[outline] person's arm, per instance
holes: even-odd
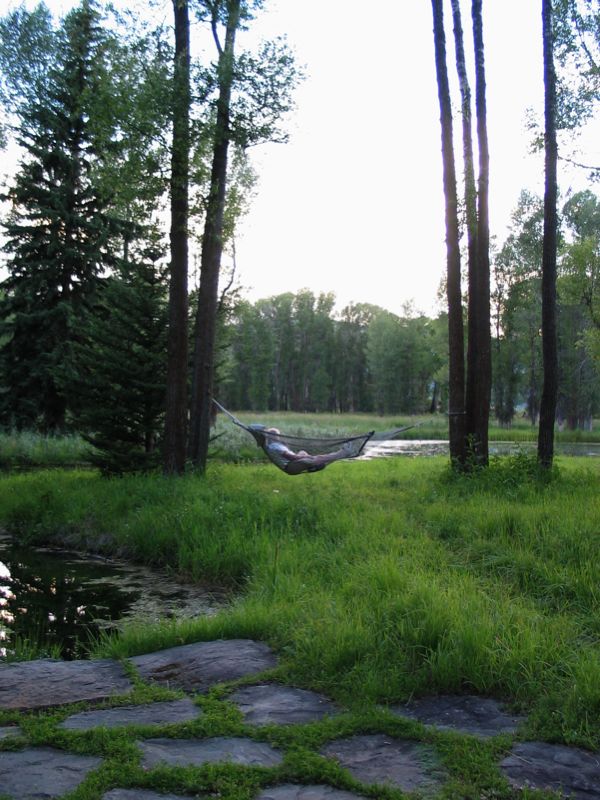
[[[288,448],[288,447],[278,440],[271,440],[267,446],[279,455],[291,461],[294,461],[306,457],[307,454],[302,451],[300,452],[296,452]]]
[[[294,461],[309,457],[304,451],[298,452],[293,451],[288,448],[284,448],[286,449],[280,451],[284,456],[290,460]]]

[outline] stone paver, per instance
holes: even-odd
[[[161,793],[140,789],[114,789],[102,796],[102,800],[190,800],[189,796],[178,795]]]
[[[600,800],[600,753],[593,753],[577,748],[539,742],[524,742],[515,745],[508,756],[499,765],[513,787],[555,791],[575,800]]]
[[[239,707],[247,723],[253,725],[262,725],[273,724],[280,725],[303,724],[319,720],[326,716],[335,714],[337,710],[333,703],[326,697],[311,691],[275,684],[267,684],[244,687],[234,692],[229,699]]]
[[[380,734],[355,736],[331,742],[320,751],[322,755],[336,760],[362,783],[387,785],[408,791],[433,789],[438,783],[434,775],[435,753],[431,748],[411,741],[400,740]]]
[[[6,726],[4,727],[0,727],[0,740],[8,738],[12,736],[18,736],[22,735],[22,730],[17,726]]]
[[[265,790],[258,796],[257,800],[365,800],[362,796],[346,791],[323,785],[302,786],[298,785],[287,784]]]
[[[89,772],[99,767],[102,762],[101,758],[73,754],[51,748],[31,748],[16,752],[0,752],[0,791],[15,800],[42,800],[49,798],[60,797],[66,793],[74,790],[85,778]]]
[[[505,733],[514,733],[525,718],[507,713],[499,702],[493,699],[469,695],[447,695],[420,698],[406,705],[392,707],[390,710],[396,714],[414,719],[428,725],[434,725],[440,729],[451,730],[486,738]]]
[[[62,661],[50,659],[41,659],[34,661],[0,665],[0,709],[26,710],[48,708],[85,700],[96,702],[131,692],[132,686],[123,669],[117,662],[110,660],[84,661]]]
[[[128,659],[138,670],[143,679],[183,689],[187,691],[206,691],[212,685],[237,679],[262,672],[276,666],[277,660],[271,649],[266,644],[249,640],[220,640],[184,645]]]
[[[202,710],[188,697],[180,700],[160,702],[136,706],[125,706],[102,710],[97,710],[82,712],[69,717],[58,726],[64,729],[85,731],[98,727],[113,728],[131,725],[155,725],[174,724],[193,720],[202,714]]]
[[[217,738],[195,740],[159,738],[137,742],[143,754],[142,766],[148,770],[160,764],[166,764],[170,766],[198,766],[208,763],[228,762],[241,765],[271,767],[281,763],[283,755],[277,750],[265,743],[239,737],[215,737]]]

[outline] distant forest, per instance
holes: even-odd
[[[384,414],[419,414],[448,411],[448,326],[445,312],[434,318],[418,313],[408,304],[400,316],[369,304],[351,304],[336,314],[334,294],[317,295],[306,289],[250,303],[242,300],[232,303],[220,330],[219,400],[233,409],[350,412],[374,412]],[[516,415],[526,416],[536,425],[539,412],[542,362],[539,316],[541,245],[543,212],[541,199],[524,192],[515,211],[512,231],[493,257],[494,288],[492,298],[493,414],[501,425],[509,426]],[[588,428],[600,409],[599,333],[586,298],[591,287],[589,253],[598,251],[600,236],[600,202],[591,191],[575,194],[564,206],[558,294],[559,389],[558,422],[571,429]]]

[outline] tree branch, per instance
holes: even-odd
[[[211,27],[213,38],[215,42],[219,56],[223,56],[223,49],[219,38],[217,26],[218,21],[216,7],[212,5]]]
[[[591,165],[583,164],[565,156],[560,156],[559,154],[559,159],[567,162],[579,168],[597,171],[600,171],[600,165]]]

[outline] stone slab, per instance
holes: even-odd
[[[16,736],[22,735],[22,730],[17,726],[4,726],[0,728],[0,740]]]
[[[575,800],[600,800],[600,752],[594,753],[578,748],[540,742],[524,742],[515,745],[508,756],[499,765],[512,786],[519,789],[526,788],[555,791]]]
[[[142,679],[183,689],[187,691],[206,691],[214,684],[235,680],[273,668],[277,665],[277,658],[266,644],[249,640],[220,640],[184,645],[128,659],[138,670]]]
[[[114,696],[130,693],[132,686],[123,669],[116,661],[110,660],[82,661],[63,661],[51,659],[42,659],[33,661],[0,665],[0,709],[23,710],[49,708],[84,700],[98,702]]]
[[[414,719],[428,725],[433,725],[444,730],[452,730],[485,738],[507,733],[515,733],[519,726],[525,721],[524,717],[507,713],[501,703],[493,699],[470,695],[444,695],[419,698],[406,705],[391,707],[393,713]]]
[[[253,725],[264,725],[273,724],[280,725],[303,724],[320,720],[325,716],[335,714],[337,710],[333,703],[327,698],[314,692],[292,687],[274,684],[265,684],[245,687],[234,692],[229,699],[238,706],[247,723]]]
[[[15,800],[42,800],[59,797],[74,790],[85,778],[88,773],[100,766],[102,758],[72,754],[57,749],[40,747],[14,752],[0,752],[0,792]]]
[[[257,798],[257,800],[365,800],[362,796],[347,791],[341,790],[325,785],[316,785],[306,786],[286,784],[264,790]]]
[[[190,721],[196,719],[202,714],[202,710],[188,697],[180,700],[159,702],[135,706],[125,706],[108,709],[87,711],[70,716],[61,723],[59,727],[64,729],[86,731],[97,727],[114,728],[123,727],[131,725],[154,725],[175,724]]]
[[[138,742],[143,754],[142,766],[148,770],[160,764],[172,766],[200,766],[207,763],[231,762],[238,765],[271,767],[279,765],[283,760],[280,752],[266,743],[240,737],[216,737],[208,739],[179,739],[157,738]]]
[[[351,773],[360,783],[385,785],[407,791],[434,789],[440,782],[434,774],[436,761],[435,753],[431,748],[412,741],[400,740],[380,734],[359,735],[331,742],[320,751],[322,755],[334,759]]]
[[[166,794],[140,789],[113,789],[102,796],[102,800],[190,800],[189,796]]]

